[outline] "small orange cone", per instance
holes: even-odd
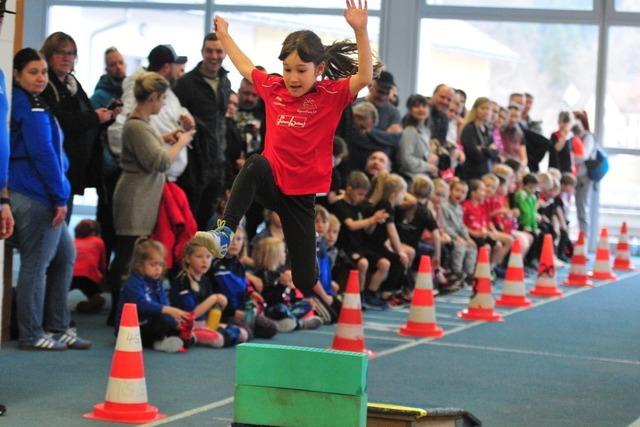
[[[593,270],[590,274],[591,278],[598,280],[612,280],[616,279],[616,275],[611,272],[610,253],[608,241],[608,230],[604,226],[601,230],[599,243],[597,248],[595,261],[593,266]]]
[[[339,316],[336,332],[331,349],[354,352],[367,353],[370,357],[374,357],[374,353],[365,348],[363,324],[359,288],[359,276],[357,270],[351,270],[349,274],[341,310]]]
[[[557,288],[555,261],[554,256],[553,239],[551,234],[545,234],[539,262],[538,273],[534,288],[530,290],[529,295],[540,297],[555,297],[562,296],[563,292]]]
[[[93,420],[134,424],[141,424],[165,418],[165,414],[159,413],[157,408],[148,404],[140,334],[136,305],[128,303],[124,306],[109,378],[106,394],[105,402],[95,405],[93,411],[84,415],[85,418]]]
[[[614,269],[619,270],[632,271],[636,269],[631,265],[630,254],[630,249],[628,241],[628,233],[627,226],[626,222],[623,222],[622,225],[619,239],[616,250],[616,257],[614,260]]]
[[[578,239],[574,246],[574,252],[571,261],[570,271],[568,277],[562,284],[566,286],[593,286],[593,283],[588,279],[587,272],[587,258],[585,252],[585,236],[583,231],[580,231]]]
[[[520,240],[515,239],[512,247],[507,269],[503,283],[503,288],[502,295],[496,301],[496,305],[502,306],[521,307],[528,307],[533,303],[525,297],[524,271]]]
[[[444,335],[443,329],[439,328],[436,322],[434,303],[431,261],[430,256],[422,256],[420,260],[412,302],[407,323],[403,327],[399,329],[398,334],[408,336],[440,338]]]
[[[458,317],[468,320],[477,320],[494,322],[503,320],[502,316],[494,310],[495,303],[492,294],[492,289],[489,258],[489,247],[485,245],[479,249],[476,269],[475,272],[475,281],[468,308],[457,313]]]

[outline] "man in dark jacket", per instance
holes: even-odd
[[[196,119],[197,131],[192,143],[193,149],[189,151],[189,159],[187,168],[178,181],[186,193],[200,229],[204,229],[214,212],[218,199],[223,193],[225,173],[225,144],[226,122],[225,116],[231,88],[227,72],[221,65],[227,54],[213,32],[205,36],[201,51],[203,59],[196,67],[178,80],[173,90],[183,106],[187,108]]]
[[[126,76],[126,64],[122,55],[115,47],[110,47],[105,52],[105,74],[101,76],[94,90],[94,94],[91,96],[90,100],[95,109],[102,107],[108,108],[114,100],[120,100],[123,92],[122,85],[123,81]]]

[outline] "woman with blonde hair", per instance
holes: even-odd
[[[491,163],[498,159],[498,150],[492,139],[491,135],[486,123],[490,113],[491,105],[491,101],[485,97],[481,97],[476,99],[471,110],[468,113],[461,127],[461,143],[463,147],[466,160],[462,165],[462,178],[466,180],[473,179],[480,179],[482,176],[490,171]]]
[[[194,131],[182,132],[174,145],[166,149],[162,137],[149,123],[150,117],[160,111],[164,105],[166,93],[170,83],[159,74],[154,72],[145,72],[136,79],[134,89],[137,106],[130,114],[123,128],[122,141],[122,151],[120,161],[122,172],[115,189],[113,200],[114,227],[116,232],[116,240],[115,257],[111,267],[111,281],[113,301],[112,307],[116,307],[120,284],[137,239],[142,236],[150,236],[156,224],[166,172],[182,150],[192,141]],[[113,309],[107,323],[113,322]]]

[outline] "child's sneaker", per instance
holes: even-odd
[[[234,237],[234,232],[229,227],[225,226],[225,222],[223,220],[219,220],[217,225],[219,226],[214,230],[206,231],[199,231],[194,235],[193,240],[207,249],[211,253],[214,258],[222,258],[226,255],[228,248]]]
[[[65,331],[51,334],[52,338],[61,343],[66,345],[68,349],[81,350],[89,349],[92,344],[90,341],[78,337],[75,328],[70,328]]]
[[[296,320],[292,318],[287,317],[282,319],[274,321],[277,331],[283,333],[291,332],[296,329],[297,325],[297,324]]]
[[[170,353],[175,353],[180,352],[183,348],[183,342],[181,338],[177,336],[170,336],[160,340],[153,342],[153,349],[157,351],[165,352]]]
[[[313,317],[298,320],[298,329],[303,330],[311,330],[319,328],[323,323],[322,319],[320,317],[316,316],[311,316]]]

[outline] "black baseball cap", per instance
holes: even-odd
[[[164,45],[159,45],[153,48],[150,52],[148,56],[149,68],[156,70],[161,68],[164,64],[170,63],[183,64],[187,62],[187,56],[178,56],[173,48],[169,43]]]
[[[379,75],[375,80],[378,88],[384,90],[390,90],[395,84],[393,76],[390,72],[386,71],[381,71]]]
[[[6,4],[7,0],[0,0],[0,15],[5,14],[3,13],[16,14],[16,12],[12,11],[6,9]]]

